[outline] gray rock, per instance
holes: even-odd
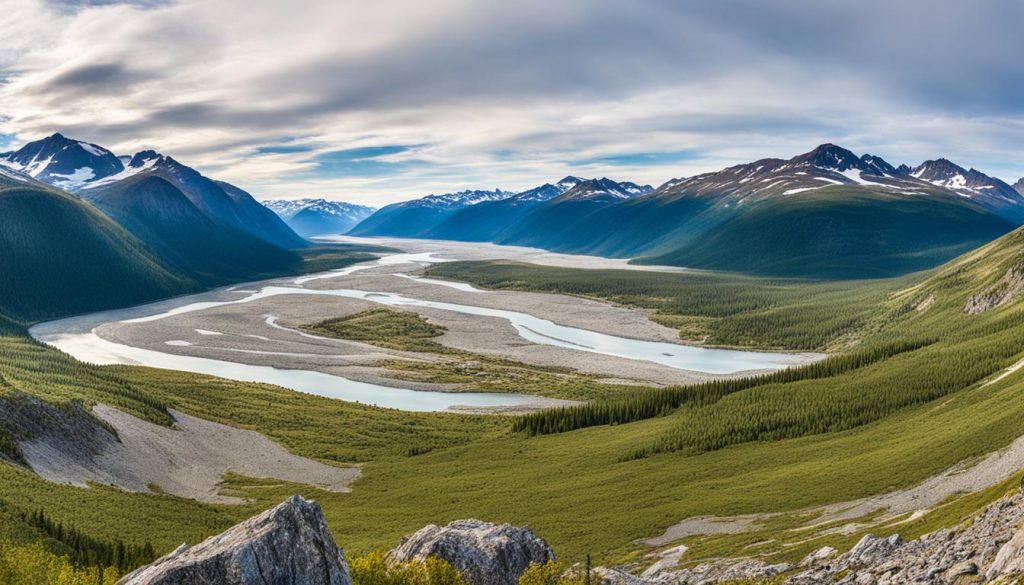
[[[125,576],[118,585],[352,585],[346,559],[332,538],[318,504],[294,495],[285,502],[191,548],[183,545],[170,554]]]
[[[809,554],[800,562],[798,566],[803,568],[816,566],[830,559],[838,554],[838,550],[829,546],[825,546]]]
[[[986,572],[986,577],[990,579],[1000,576],[1018,574],[1024,572],[1024,527],[1020,527],[1016,532],[1013,537],[1000,548],[994,560]]]
[[[545,541],[526,528],[514,527],[508,524],[500,525],[471,519],[455,521],[444,527],[429,525],[403,540],[388,556],[394,562],[421,561],[430,556],[436,556],[449,562],[460,571],[471,585],[516,585],[520,576],[532,562],[543,563],[555,559],[554,553]]]
[[[975,575],[978,573],[978,567],[976,563],[972,561],[964,561],[952,567],[946,572],[946,578],[955,579],[962,576]]]
[[[980,314],[992,309],[1009,303],[1024,294],[1024,266],[1011,266],[999,281],[984,292],[973,296],[969,298],[964,308],[964,312],[968,314]]]
[[[864,536],[852,550],[848,554],[848,564],[853,566],[869,564],[873,562],[883,561],[888,559],[902,543],[901,537],[897,533],[887,538],[880,538],[871,534]]]
[[[642,578],[645,585],[708,585],[724,582],[730,582],[752,580],[761,580],[781,574],[792,569],[792,565],[786,563],[776,564],[770,564],[754,559],[725,559],[711,561],[689,568],[663,571],[650,575],[645,574]]]

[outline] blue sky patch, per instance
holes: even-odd
[[[333,151],[319,154],[312,159],[318,166],[317,173],[327,175],[358,176],[375,176],[389,174],[408,169],[423,164],[419,161],[411,160],[396,161],[381,160],[381,157],[406,152],[414,148],[410,146],[395,145],[393,146],[367,147]]]
[[[692,151],[677,151],[673,152],[639,153],[613,155],[583,159],[573,161],[572,164],[577,165],[604,164],[630,166],[659,165],[687,161],[699,158],[698,154]]]

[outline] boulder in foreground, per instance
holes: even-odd
[[[469,519],[455,521],[443,527],[429,525],[406,538],[389,555],[394,562],[421,561],[431,556],[436,556],[451,563],[471,585],[516,585],[520,576],[531,563],[542,563],[555,560],[554,553],[547,543],[527,528],[514,527],[508,524],[496,525],[492,523]]]
[[[118,585],[351,585],[348,566],[342,551],[333,540],[318,504],[294,495],[278,506],[241,523],[190,548],[183,545],[172,553],[125,576]]]

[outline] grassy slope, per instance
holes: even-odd
[[[84,192],[91,203],[150,247],[154,254],[166,264],[208,286],[295,270],[301,262],[299,255],[239,230],[217,223],[199,209],[179,190],[160,177],[145,175]]]
[[[966,384],[937,398],[827,433],[802,433],[785,440],[745,441],[705,453],[671,452],[630,459],[637,446],[656,444],[681,426],[724,406],[711,404],[707,411],[682,409],[653,420],[533,438],[512,434],[503,418],[403,413],[363,407],[252,384],[241,384],[186,374],[127,367],[93,369],[24,341],[7,339],[2,374],[10,386],[58,398],[106,399],[122,387],[204,417],[261,430],[299,454],[337,461],[367,461],[351,494],[327,494],[308,487],[271,485],[235,477],[228,484],[256,498],[254,504],[235,508],[205,506],[172,498],[52,486],[14,467],[0,465],[0,487],[14,501],[53,509],[52,513],[100,536],[139,538],[168,548],[185,536],[191,540],[296,491],[319,498],[340,541],[353,554],[392,545],[400,536],[425,524],[472,516],[532,525],[569,561],[591,551],[602,561],[638,555],[633,539],[657,535],[670,524],[692,515],[798,510],[807,506],[849,499],[911,485],[955,463],[997,449],[1024,433],[1023,372],[991,385]],[[723,323],[756,316],[760,331],[772,331],[778,323],[791,335],[758,334],[783,346],[830,345],[839,339],[871,341],[925,335],[939,339],[920,354],[909,354],[842,376],[777,390],[796,393],[793,406],[829,387],[851,396],[927,385],[936,368],[972,361],[990,375],[1018,360],[1024,305],[1015,303],[976,317],[961,312],[966,298],[996,282],[1024,247],[1021,234],[1014,234],[919,282],[847,283],[851,291],[788,282],[700,280],[704,302],[672,315],[702,320],[713,331]],[[816,318],[798,319],[802,311],[816,315],[853,313],[855,331],[815,327]],[[749,304],[716,315],[712,299],[744,300],[747,287],[758,290]],[[663,276],[622,273],[643,291],[665,285]],[[696,542],[709,551],[734,550],[744,537]],[[935,525],[934,516],[898,528],[910,537]],[[754,393],[741,392],[724,400],[745,409]],[[912,308],[934,294],[936,300],[923,312]],[[530,287],[529,275],[520,270],[516,287]],[[776,522],[777,535],[784,535],[790,515]],[[787,554],[796,556],[820,541],[791,548]],[[681,298],[652,300],[668,306],[685,299]],[[830,540],[840,545],[857,535]],[[674,276],[680,283],[694,276]],[[851,300],[837,307],[837,297]]]
[[[1012,230],[1013,224],[980,208],[953,204],[940,205],[933,199],[887,197],[866,190],[832,187],[797,197],[779,198],[750,205],[693,242],[663,255],[647,258],[645,262],[780,276],[810,276],[818,278],[869,278],[890,277],[930,268],[986,243]]]

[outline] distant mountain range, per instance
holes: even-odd
[[[122,305],[213,285],[294,271],[302,262],[295,250],[308,243],[248,193],[234,185],[210,179],[170,157],[149,150],[120,158],[101,146],[68,138],[59,133],[0,155],[0,205],[4,210],[4,264],[8,282],[21,278],[21,290],[63,291],[60,299],[32,306],[50,306],[66,312]],[[36,318],[12,305],[16,291],[0,292],[0,308],[19,318]],[[103,280],[90,285],[80,298],[71,293],[77,282],[90,281],[103,274]]]
[[[635,258],[639,261],[771,275],[840,278],[882,277],[929,268],[1024,224],[1024,179],[1014,187],[974,169],[967,170],[943,158],[916,166],[895,166],[874,155],[859,156],[839,146],[826,144],[790,159],[766,159],[688,178],[672,179],[656,189],[604,179],[567,178],[555,185],[547,184],[518,194],[496,195],[486,201],[459,201],[458,194],[443,197],[456,202],[440,208],[431,204],[438,196],[386,206],[352,230],[352,234],[448,239],[534,246],[555,251]]]
[[[293,200],[270,200],[261,202],[285,221],[295,232],[304,237],[312,237],[333,234],[343,234],[374,213],[377,209],[339,201],[331,201],[320,198],[308,198]]]
[[[140,274],[159,274],[152,287],[204,286],[287,271],[300,261],[294,249],[308,245],[302,236],[347,232],[353,235],[431,238],[533,246],[555,251],[632,258],[639,262],[770,275],[827,278],[883,277],[929,268],[995,238],[1024,223],[1024,179],[1013,185],[942,158],[907,167],[827,143],[790,159],[769,158],[687,178],[672,179],[657,188],[604,178],[590,179],[571,176],[518,193],[497,189],[433,195],[376,209],[318,199],[259,202],[239,187],[209,178],[170,157],[149,150],[121,157],[100,146],[56,134],[0,156],[0,181],[6,193],[31,191],[37,201],[61,202],[63,214],[85,213],[81,221],[90,226],[97,222],[96,209],[115,226],[102,222],[90,233],[114,235],[112,241],[142,254]],[[21,237],[45,237],[45,212],[10,206],[6,224]]]
[[[464,208],[492,201],[497,201],[512,197],[514,193],[495,189],[494,191],[478,190],[469,190],[456,193],[433,195],[410,201],[393,204],[381,208],[350,231],[351,235],[371,235],[413,237],[428,237],[428,233],[440,222]]]

